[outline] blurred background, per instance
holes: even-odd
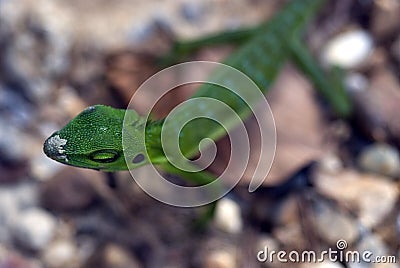
[[[247,191],[247,178],[216,205],[214,215],[207,223],[198,224],[208,208],[178,208],[165,205],[146,195],[135,183],[128,172],[109,174],[61,165],[47,158],[42,151],[43,141],[89,105],[102,104],[124,109],[139,84],[160,69],[156,59],[167,54],[174,40],[188,40],[223,31],[253,26],[272,17],[287,1],[268,0],[168,0],[93,0],[89,1],[65,0],[0,0],[0,267],[222,267],[281,267],[280,262],[258,262],[256,254],[261,250],[316,250],[336,249],[338,239],[346,240],[348,250],[370,251],[375,255],[396,256],[397,264],[323,262],[316,264],[291,263],[289,267],[400,267],[400,206],[399,197],[400,159],[399,155],[400,137],[400,2],[396,0],[347,0],[329,1],[305,32],[305,41],[323,66],[337,65],[345,70],[344,80],[355,109],[352,117],[345,120],[334,116],[328,104],[290,61],[282,70],[268,97],[276,121],[278,142],[276,156],[271,172],[263,186],[253,193]],[[233,44],[200,49],[185,59],[221,61],[236,48]],[[178,91],[174,96],[159,104],[155,114],[161,117],[188,95]],[[218,173],[223,169],[229,147],[225,139],[219,143],[219,155],[210,171]],[[137,104],[137,111],[146,109]]]

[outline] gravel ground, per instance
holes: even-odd
[[[270,174],[263,186],[253,193],[247,191],[249,178],[245,176],[237,187],[217,203],[213,217],[206,225],[198,222],[208,208],[177,208],[163,204],[144,193],[126,171],[110,174],[64,166],[47,158],[42,151],[43,141],[86,107],[95,104],[105,104],[117,107],[126,107],[133,92],[143,81],[158,70],[153,58],[167,52],[172,39],[186,40],[225,30],[254,25],[269,18],[282,6],[283,1],[235,0],[173,0],[165,1],[115,0],[70,1],[30,0],[0,0],[0,268],[35,267],[280,267],[285,264],[270,261],[271,251],[340,250],[333,255],[354,251],[371,251],[374,256],[395,256],[397,264],[340,262],[327,258],[321,263],[290,263],[290,267],[400,267],[400,155],[400,107],[400,3],[396,0],[332,0],[309,27],[305,39],[313,52],[325,66],[335,64],[345,69],[344,79],[355,108],[353,118],[346,120],[335,117],[302,74],[291,63],[285,66],[268,97],[276,121],[278,137],[277,154]],[[191,55],[189,59],[222,61],[235,47],[227,45],[203,49]],[[161,117],[187,96],[179,93],[160,105],[156,113]],[[221,152],[210,170],[217,173],[223,169],[227,154],[226,140],[217,143]]]

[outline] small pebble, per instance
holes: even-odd
[[[89,261],[84,267],[93,267],[114,268],[134,268],[141,267],[135,257],[125,248],[117,244],[111,243],[100,250],[97,250]]]
[[[235,234],[239,233],[242,229],[243,223],[242,224],[241,211],[239,205],[234,201],[228,198],[223,198],[217,202],[214,218],[215,225],[221,230],[228,233]]]
[[[29,182],[18,182],[20,183],[5,185],[0,188],[0,224],[4,224],[10,226],[12,226],[20,210],[28,208],[37,205],[37,189],[36,184]]]
[[[363,75],[359,73],[349,73],[345,78],[345,83],[344,81],[347,90],[351,93],[358,92],[362,92],[368,89],[369,87],[369,83],[367,78]]]
[[[267,254],[273,251],[278,252],[280,249],[278,241],[273,237],[269,235],[265,234],[263,234],[258,240],[257,242],[255,255],[260,263],[264,263],[262,267],[280,267],[281,263],[276,259],[271,260]]]
[[[329,153],[324,156],[323,156],[321,160],[319,161],[318,166],[323,172],[331,173],[334,174],[338,172],[343,168],[343,164],[340,158],[336,155],[332,153]]]
[[[302,226],[298,223],[292,223],[284,226],[280,226],[274,229],[273,235],[274,235],[279,242],[289,248],[298,249],[302,249],[306,248],[308,243],[305,237],[304,238],[304,234]]]
[[[187,1],[182,4],[181,11],[182,15],[187,21],[195,23],[201,22],[202,18],[203,18],[206,10],[205,2],[201,1]]]
[[[43,260],[47,267],[52,268],[62,268],[75,267],[79,267],[78,263],[78,258],[77,249],[72,241],[66,240],[60,240],[52,243],[47,247],[43,255]]]
[[[343,239],[347,241],[347,243],[352,244],[357,238],[359,234],[357,221],[351,217],[337,210],[325,203],[318,199],[314,204],[314,214],[315,224],[316,229],[321,236],[326,241],[331,245],[335,245],[337,241]]]
[[[9,193],[1,189],[0,192],[0,243],[5,243],[9,242],[10,238],[9,227],[14,222],[14,218],[17,216],[18,212],[18,206],[16,201],[14,197]]]
[[[14,126],[9,124],[3,117],[0,117],[0,124],[1,128],[0,135],[0,150],[1,152],[0,159],[4,160],[8,162],[13,162],[17,161],[21,159],[25,159],[27,155],[26,152],[28,149],[22,141],[26,140],[26,134],[20,129]],[[1,179],[1,173],[0,176]]]
[[[104,253],[105,253],[105,257],[106,263],[108,263],[110,268],[113,267],[127,267],[132,265],[132,258],[129,253],[128,251],[127,251],[123,248],[117,245],[110,245],[108,246],[107,246]]]
[[[264,250],[265,247],[267,247],[269,251],[279,251],[279,246],[277,241],[276,240],[276,239],[269,235],[264,234],[258,239],[257,246],[256,250]]]
[[[12,191],[9,190],[9,187],[1,187],[0,190],[0,223],[3,224],[9,224],[12,218],[13,218],[17,215],[18,211],[18,202],[14,195]]]
[[[358,162],[361,168],[366,171],[384,175],[386,176],[398,178],[399,177],[400,171],[400,158],[398,150],[394,147],[387,144],[373,144],[364,149],[360,154],[358,158]]]
[[[38,186],[36,183],[28,181],[24,181],[9,187],[14,189],[12,191],[14,197],[16,200],[18,205],[18,209],[22,210],[28,208],[33,207],[38,205]]]
[[[32,123],[32,119],[34,118],[34,111],[32,105],[12,88],[1,83],[0,84],[0,108],[4,114],[10,124],[19,128],[23,128]]]
[[[222,250],[214,250],[209,253],[205,258],[204,264],[203,268],[233,268],[238,267],[237,264],[237,258],[235,253],[231,251],[220,249]]]
[[[396,183],[382,176],[369,174],[361,174],[351,170],[344,170],[337,174],[330,174],[321,172],[317,172],[314,176],[313,180],[318,190],[323,194],[334,199],[345,206],[354,208],[358,216],[360,223],[366,227],[373,227],[380,223],[392,210],[396,203],[399,193]]]
[[[338,66],[344,68],[349,68],[349,69],[358,67],[365,62],[368,57],[371,53],[373,48],[373,42],[372,38],[370,34],[362,30],[352,30],[354,31],[345,32],[340,34],[329,41],[324,48],[322,52],[322,61],[326,64],[332,66]]]
[[[34,250],[40,250],[46,247],[54,235],[57,227],[56,220],[52,215],[45,211],[41,209],[37,208],[32,208],[30,209],[19,213],[15,220],[15,223],[13,227],[13,235],[21,245]]]
[[[54,109],[62,109],[63,114],[66,115],[71,118],[76,116],[77,115],[88,106],[81,98],[82,97],[78,96],[74,88],[67,86],[63,86],[58,90],[59,97],[56,104],[55,103],[56,108]],[[86,76],[89,77],[89,75]],[[63,107],[61,108],[58,107]]]
[[[35,184],[28,182],[19,182],[21,183],[6,185],[0,187],[0,243],[5,243],[10,241],[12,237],[10,233],[10,229],[14,226],[16,220],[21,210],[37,205],[37,189]]]
[[[47,181],[51,178],[56,176],[55,175],[65,166],[49,158],[40,150],[41,151],[37,151],[37,155],[31,159],[30,173],[36,180],[41,181]]]

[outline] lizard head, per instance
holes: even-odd
[[[99,105],[88,107],[73,119],[64,127],[60,130],[53,133],[44,143],[43,150],[47,156],[61,163],[79,167],[108,171],[124,170],[146,164],[148,161],[145,156],[145,146],[141,145],[141,141],[143,136],[143,130],[139,126],[138,122],[144,122],[135,111],[115,109],[107,106]],[[129,133],[127,138],[129,142],[125,142],[128,148],[124,148],[122,140],[123,136],[122,132],[124,119],[125,115],[129,116],[127,122],[131,122],[129,128]],[[131,161],[125,161],[124,151],[129,152]]]

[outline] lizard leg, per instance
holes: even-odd
[[[220,33],[214,34],[196,39],[185,41],[175,41],[169,53],[160,59],[160,65],[164,67],[165,66],[169,66],[180,61],[195,51],[206,46],[212,46],[224,44],[232,44],[239,45],[249,40],[259,30],[261,26],[254,26],[256,27],[243,28],[235,30],[231,30]]]
[[[172,174],[177,175],[191,182],[194,182],[199,185],[204,185],[215,181],[216,177],[210,173],[206,171],[196,172],[191,172],[183,171],[168,163],[164,163],[166,164],[162,164],[162,168],[167,172]],[[200,209],[198,217],[194,220],[193,225],[194,230],[204,230],[212,219],[214,215],[217,200],[213,202],[199,208]],[[223,190],[223,185],[219,181],[215,186],[217,192],[218,191]]]
[[[169,163],[164,163],[161,165],[163,170],[172,174],[177,175],[181,177],[190,182],[194,182],[198,185],[205,185],[214,182],[216,179],[216,177],[210,173],[206,171],[194,172],[190,172],[182,170]],[[185,164],[188,165],[190,164]]]

